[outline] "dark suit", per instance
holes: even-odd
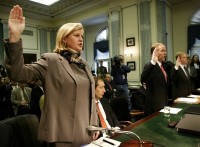
[[[1,85],[0,88],[0,120],[6,119],[7,118],[12,117],[14,116],[14,112],[11,101],[11,95],[12,87],[9,83],[8,85]]]
[[[187,77],[185,73],[181,67],[179,67],[177,71],[174,66],[171,71],[171,75],[172,87],[172,94],[174,99],[178,98],[179,97],[184,97],[188,96],[191,92],[190,87],[190,78]]]
[[[36,84],[36,86],[32,88],[31,96],[30,105],[30,109],[31,113],[37,115],[40,119],[41,113],[41,112],[39,104],[40,97],[44,94],[43,90],[38,86]]]
[[[107,68],[103,66],[99,66],[97,69],[97,76],[104,77],[107,72]]]
[[[105,98],[101,98],[100,101],[106,114],[106,117],[108,122],[111,127],[116,127],[116,126],[120,127],[120,124],[111,107],[109,101]]]
[[[112,81],[109,83],[105,81],[104,80],[105,86],[106,93],[105,91],[104,96],[104,97],[108,99],[109,101],[109,99],[114,97],[114,91],[115,93],[114,89],[116,89],[114,81]]]
[[[187,69],[188,67],[190,78],[190,88],[192,93],[196,93],[195,82],[197,81],[198,77],[197,72],[194,66],[188,66]]]
[[[0,123],[0,131],[1,141],[0,145],[1,144],[0,146],[3,147],[18,147],[17,142],[16,144],[16,140],[11,127],[9,125],[3,124]]]
[[[145,109],[145,115],[148,115],[158,111],[168,104],[168,88],[169,78],[167,74],[167,81],[166,83],[165,77],[160,67],[157,62],[154,66],[150,61],[149,63],[146,64],[143,71],[141,75],[141,82],[144,83],[142,82],[146,83],[146,90]],[[166,71],[164,64],[163,66],[165,71]],[[165,73],[168,74],[168,72]]]
[[[145,86],[141,86],[140,88],[132,93],[132,105],[133,109],[142,110],[142,112],[145,108],[145,104],[146,90],[144,87]]]

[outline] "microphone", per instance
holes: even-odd
[[[124,131],[116,129],[109,129],[107,130],[112,132],[110,133],[116,133],[128,135],[132,135],[136,137],[139,142],[142,143],[142,141],[140,137],[135,133],[130,131]]]
[[[117,133],[124,134],[129,136],[130,135],[134,135],[137,139],[139,142],[139,143],[143,143],[142,142],[140,138],[136,133],[129,131],[124,131],[114,128],[105,128],[93,126],[88,126],[87,130],[88,128],[88,131],[104,131],[108,133],[108,134],[112,134]]]
[[[106,128],[98,127],[94,126],[89,126],[87,127],[88,131],[104,131],[108,129]]]

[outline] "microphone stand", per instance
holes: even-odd
[[[143,142],[142,141],[140,137],[135,133],[130,131],[124,131],[116,129],[107,129],[109,133],[110,130],[110,133],[116,133],[128,135],[134,135],[137,139],[139,142],[139,146],[142,147]]]
[[[109,129],[110,128],[105,128],[93,126],[89,126],[87,129],[89,130],[87,131],[105,131],[107,133],[112,134],[117,133],[129,135],[133,135],[136,136],[136,137],[139,142],[140,147],[142,147],[143,142],[142,141],[140,137],[135,133],[130,131],[124,131],[117,129],[113,128]]]

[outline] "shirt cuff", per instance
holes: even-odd
[[[175,66],[175,70],[178,70],[179,67]]]
[[[155,63],[152,59],[151,62],[151,64],[155,65],[156,63],[156,61]]]

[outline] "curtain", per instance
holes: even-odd
[[[120,8],[116,8],[116,10],[111,10],[113,11],[109,12],[109,30],[110,36],[109,34],[110,38],[109,36],[110,44],[110,57],[112,57],[120,54],[120,43],[121,39],[120,26],[120,13],[121,9]]]
[[[3,25],[4,24],[0,23],[0,65],[2,65],[4,61],[4,52],[3,39]]]
[[[55,46],[56,39],[56,35],[57,31],[55,30],[51,30],[50,33],[50,44],[51,52],[54,50]]]
[[[47,30],[45,29],[41,29],[39,30],[40,34],[40,53],[41,55],[46,52],[48,51],[47,46]]]
[[[97,54],[97,50],[98,50],[103,53],[110,51],[109,50],[109,41],[107,40],[102,40],[104,41],[96,42],[93,44],[94,48],[94,61],[96,58]]]
[[[166,5],[164,1],[156,1],[157,13],[157,34],[158,42],[160,42],[166,45],[167,48],[167,37],[166,32],[167,34],[166,27]]]
[[[195,44],[196,38],[200,40],[200,25],[190,25],[192,26],[188,26],[188,30],[187,35],[188,39],[187,37],[188,43],[188,49],[187,47],[189,54],[191,50],[194,44]]]
[[[150,9],[150,2],[148,1],[144,1],[146,2],[141,2],[139,5],[140,24],[141,43],[141,50],[142,60],[141,58],[142,62],[142,67],[144,67],[144,66],[148,61],[149,63],[150,57],[150,48],[152,43],[150,42],[152,42],[151,39],[152,41],[151,34],[151,29],[150,14],[151,16]]]

